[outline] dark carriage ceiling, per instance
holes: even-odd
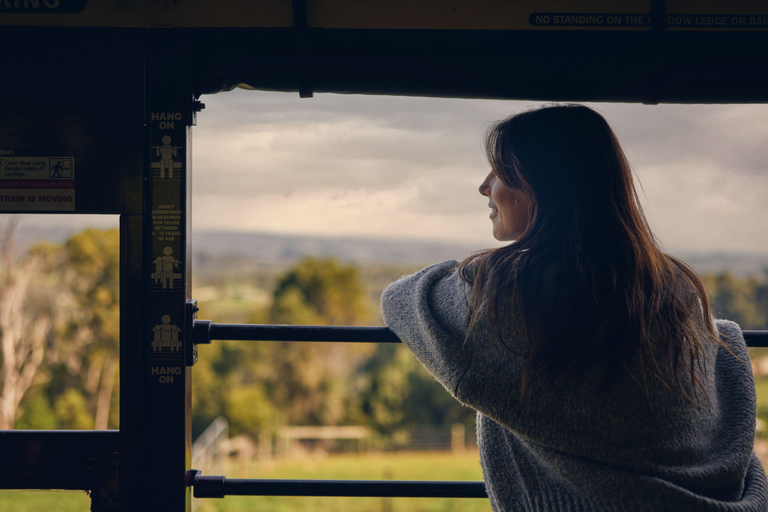
[[[176,30],[189,42],[189,62],[193,70],[192,88],[196,94],[217,92],[241,85],[255,89],[301,92],[304,97],[319,92],[549,100],[705,103],[765,102],[768,97],[768,3],[752,1],[657,1],[405,0],[0,0],[0,25],[6,25],[1,37],[4,49],[24,53],[26,47],[39,48],[34,41],[49,40],[48,46],[65,47],[73,40],[79,45],[68,53],[111,50],[117,60],[127,48],[141,45],[146,28]]]

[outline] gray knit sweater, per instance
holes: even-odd
[[[482,318],[465,341],[471,311],[469,303],[471,288],[457,276],[455,261],[446,261],[390,284],[381,299],[385,323],[394,331],[439,382],[459,401],[477,410],[478,445],[488,494],[494,511],[768,511],[768,484],[762,467],[753,452],[756,406],[754,384],[747,351],[738,325],[719,320],[716,327],[737,358],[717,346],[709,347],[705,354],[709,400],[700,408],[653,379],[648,380],[649,393],[629,378],[620,381],[601,408],[594,405],[600,385],[600,368],[569,372],[552,382],[546,394],[535,393],[530,407],[519,402],[525,347],[514,320],[503,325],[500,337]]]

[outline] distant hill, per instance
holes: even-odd
[[[460,243],[390,239],[334,238],[242,232],[210,231],[193,231],[192,246],[195,260],[233,261],[246,259],[270,265],[285,265],[309,255],[334,258],[359,264],[423,265],[448,259],[462,259],[482,247]],[[686,252],[673,253],[688,263],[698,272],[702,274],[728,271],[741,277],[752,276],[762,276],[768,267],[768,254],[717,252]],[[75,230],[64,228],[23,228],[19,229],[17,247],[22,250],[39,240],[44,240],[54,243],[63,243]]]
[[[482,248],[474,245],[447,242],[381,239],[349,238],[334,238],[256,233],[230,232],[207,232],[193,232],[193,254],[214,256],[245,257],[265,263],[286,263],[310,255],[322,257],[330,257],[359,264],[377,263],[398,264],[430,263],[450,259],[461,259]]]
[[[193,251],[195,255],[226,256],[236,259],[246,257],[263,263],[284,264],[309,255],[334,258],[359,264],[375,263],[400,265],[427,264],[449,259],[460,260],[483,247],[467,244],[444,242],[389,239],[337,238],[218,231],[214,232],[193,232]],[[699,252],[683,251],[673,254],[685,261],[701,274],[716,273],[728,271],[741,277],[761,276],[768,267],[768,254],[727,252]]]
[[[687,263],[698,273],[702,275],[713,273],[729,272],[734,275],[741,277],[764,277],[768,269],[768,254],[754,253],[705,252],[697,252],[684,251],[673,254]]]

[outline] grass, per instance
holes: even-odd
[[[323,459],[293,459],[252,466],[248,472],[248,478],[283,479],[429,480],[483,480],[477,453],[471,453],[456,455],[449,453],[350,455],[329,456]],[[354,498],[332,497],[239,497],[235,496],[217,500],[200,500],[199,512],[241,512],[257,510],[261,512],[322,512],[436,512],[490,512],[491,508],[487,499],[411,498]]]
[[[757,399],[757,406],[758,410],[763,410],[768,411],[768,378],[762,378],[755,379],[755,383]]]
[[[448,453],[429,453],[341,455],[316,458],[277,460],[266,463],[254,463],[248,468],[231,467],[225,474],[234,478],[300,479],[443,480],[483,480],[477,452],[469,452],[459,455]],[[246,497],[235,496],[222,499],[198,499],[198,512],[313,512],[491,512],[491,507],[486,499],[301,497]],[[90,499],[84,492],[70,491],[1,491],[0,496],[0,512],[85,512],[90,510]],[[245,474],[237,473],[237,469],[245,469]]]
[[[90,510],[91,501],[89,496],[83,491],[12,491],[2,490],[0,494],[0,512],[86,512]]]

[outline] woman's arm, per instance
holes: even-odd
[[[459,264],[455,261],[446,261],[426,268],[417,273],[403,278],[390,285],[382,296],[381,306],[385,323],[409,348],[434,377],[452,394],[456,397],[457,388],[471,361],[471,352],[464,342],[471,314],[469,303],[470,285],[460,279],[457,270]]]

